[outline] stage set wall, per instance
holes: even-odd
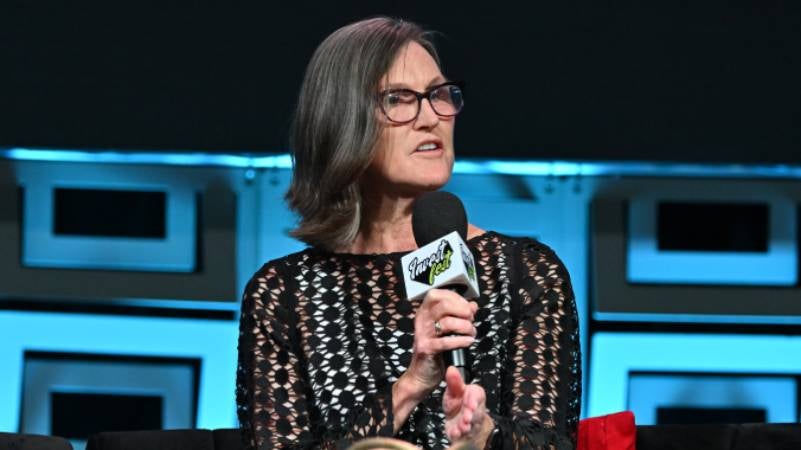
[[[247,281],[264,262],[304,248],[287,234],[297,220],[282,201],[292,173],[288,155],[248,155],[81,152],[5,149],[0,160],[0,415],[0,431],[50,434],[66,425],[53,414],[81,396],[113,395],[101,401],[154,399],[162,412],[154,426],[169,428],[224,428],[237,426],[234,390],[240,297]],[[801,169],[787,166],[774,167],[532,161],[497,161],[475,159],[459,161],[447,189],[463,199],[471,223],[509,235],[535,237],[553,248],[569,269],[579,314],[584,373],[582,415],[588,417],[626,409],[634,410],[639,424],[662,423],[673,413],[685,418],[711,411],[733,419],[752,417],[770,422],[798,422],[801,368],[801,290],[798,279],[798,206],[801,202]],[[699,205],[762,205],[765,212],[764,249],[755,251],[663,251],[656,244],[655,211],[662,202]],[[54,231],[59,190],[162,192],[164,229],[163,238],[68,236]]]

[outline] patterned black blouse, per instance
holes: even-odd
[[[250,280],[243,298],[240,326],[237,384],[238,412],[246,448],[270,449],[277,448],[341,448],[365,436],[393,436],[391,387],[411,362],[415,312],[421,302],[405,299],[400,263],[401,253],[366,255],[332,253],[312,248],[266,263]],[[487,406],[498,430],[487,446],[494,449],[574,448],[580,403],[580,354],[576,308],[568,272],[552,250],[538,241],[488,232],[467,241],[475,257],[481,290],[475,324],[479,335],[468,351],[471,381],[484,387],[487,395]],[[427,449],[447,448],[442,407],[443,383],[415,409],[396,436]]]

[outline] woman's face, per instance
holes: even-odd
[[[437,116],[427,99],[423,99],[417,118],[412,122],[401,124],[390,122],[379,108],[375,111],[383,129],[375,148],[374,158],[368,171],[368,178],[365,188],[373,191],[377,190],[403,195],[418,195],[423,192],[439,189],[449,180],[454,162],[453,136],[455,117]],[[433,57],[419,43],[411,42],[402,48],[386,75],[382,79],[379,90],[403,88],[421,92],[446,81]],[[431,149],[432,142],[437,148]]]

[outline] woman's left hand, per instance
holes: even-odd
[[[446,436],[453,442],[464,440],[470,440],[479,448],[484,448],[488,438],[494,428],[494,422],[487,412],[485,404],[486,396],[484,389],[480,385],[471,384],[467,386],[456,368],[451,366],[447,370],[445,378],[447,386],[443,398],[443,410],[446,416],[445,427]]]

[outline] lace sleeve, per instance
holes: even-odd
[[[525,241],[511,257],[514,262],[512,277],[514,330],[510,340],[509,361],[502,389],[503,403],[507,409],[504,414],[493,415],[497,431],[488,446],[494,449],[575,449],[580,403],[580,354],[576,306],[567,270],[550,248],[534,241]]]
[[[391,436],[393,431],[391,385],[375,394],[369,394],[344,417],[324,423],[319,410],[314,403],[305,370],[306,362],[300,347],[301,340],[298,314],[295,307],[302,294],[292,284],[291,277],[282,276],[280,263],[265,266],[250,280],[244,294],[240,322],[236,392],[237,398],[237,410],[245,449],[332,449],[345,448],[354,441],[367,436]]]

